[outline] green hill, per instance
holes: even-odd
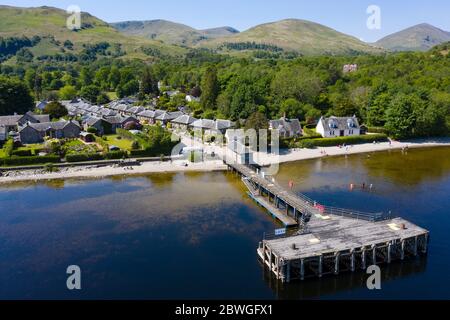
[[[185,51],[183,48],[171,46],[157,41],[134,37],[129,37],[122,34],[113,28],[107,23],[87,13],[81,13],[82,30],[70,31],[66,26],[66,21],[68,14],[63,10],[51,7],[22,8],[7,6],[0,6],[0,37],[21,37],[26,36],[30,38],[34,36],[39,36],[45,38],[49,37],[56,41],[43,41],[37,46],[31,49],[32,53],[41,55],[46,54],[50,55],[64,50],[60,44],[69,39],[73,44],[73,51],[78,52],[83,49],[83,45],[104,42],[121,45],[123,50],[126,54],[127,58],[137,57],[144,58],[148,58],[148,52],[156,52],[160,54],[166,54],[170,55],[181,54]],[[147,55],[142,52],[142,47],[148,48]]]
[[[144,37],[148,39],[159,40],[169,44],[188,46],[192,46],[202,41],[225,36],[239,32],[231,27],[226,27],[202,30],[197,30],[186,25],[164,20],[151,20],[149,21],[126,21],[111,24],[115,29],[127,35]]]
[[[424,23],[406,29],[383,38],[374,44],[378,46],[394,51],[426,51],[435,46],[445,42],[450,41],[450,32],[445,31],[428,24]]]
[[[281,49],[289,51],[294,51],[306,55],[328,54],[332,55],[339,54],[368,53],[378,53],[384,50],[371,46],[353,37],[319,24],[303,20],[290,19],[260,25],[238,34],[206,41],[198,45],[210,48],[217,48],[222,51],[226,51],[245,50],[246,46],[253,46],[247,44],[263,44],[269,46],[269,49],[274,50]]]

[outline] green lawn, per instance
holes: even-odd
[[[131,150],[132,142],[133,141],[122,138],[117,135],[107,135],[103,137],[106,137],[107,139],[106,143],[107,142],[109,146],[116,146],[123,150],[127,150],[127,151]]]

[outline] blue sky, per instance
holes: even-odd
[[[47,5],[65,9],[70,5],[78,5],[82,10],[90,13],[108,22],[113,22],[127,20],[141,20],[164,19],[182,23],[201,29],[228,25],[242,31],[259,24],[287,18],[296,18],[309,20],[320,23],[369,42],[375,41],[384,36],[419,23],[426,22],[445,30],[450,31],[450,1],[446,0],[316,0],[220,0],[121,0],[60,0],[56,1],[48,0],[26,0],[4,1],[0,0],[1,4],[25,7]],[[369,5],[378,5],[381,10],[381,30],[369,30],[366,25],[368,15],[365,11]]]

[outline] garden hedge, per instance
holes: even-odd
[[[128,152],[126,151],[121,150],[119,151],[113,151],[106,153],[104,157],[109,160],[113,160],[127,158],[128,156]]]
[[[66,161],[69,162],[80,162],[93,161],[104,160],[104,156],[102,154],[94,153],[86,153],[84,154],[72,154],[66,155]]]
[[[345,144],[347,145],[367,143],[388,141],[387,134],[371,134],[369,135],[352,136],[344,137],[329,138],[313,139],[306,139],[299,141],[298,145],[303,148],[325,147],[336,146]]]
[[[34,154],[32,154],[32,150],[28,149],[24,150],[13,150],[12,152],[12,156],[29,157],[30,157]]]
[[[22,166],[38,164],[53,163],[59,163],[60,161],[60,157],[56,155],[49,155],[45,156],[21,156],[23,157],[15,156],[0,159],[0,165],[5,166]]]

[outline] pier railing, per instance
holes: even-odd
[[[327,215],[334,215],[346,217],[363,220],[372,221],[381,221],[386,220],[391,218],[391,214],[387,214],[383,212],[365,212],[356,210],[334,207],[319,204],[305,195],[300,193],[294,193],[297,197],[310,206],[317,209],[321,213]]]
[[[311,214],[318,213],[328,215],[333,215],[374,222],[392,219],[391,213],[387,214],[383,212],[366,212],[355,210],[333,207],[319,204],[305,195],[300,193],[295,193],[291,191],[284,191],[291,196],[298,199],[297,206],[305,212],[303,213]],[[258,171],[253,168],[246,166],[241,166],[242,173],[247,179],[243,179],[244,183],[248,186],[250,186],[249,179],[250,179],[246,174],[245,170],[249,170],[251,172]],[[263,180],[269,185],[271,184],[276,185],[278,189],[285,190],[277,183],[273,180],[270,180],[265,176]],[[235,169],[239,170],[238,165]],[[259,176],[260,180],[263,177]]]

